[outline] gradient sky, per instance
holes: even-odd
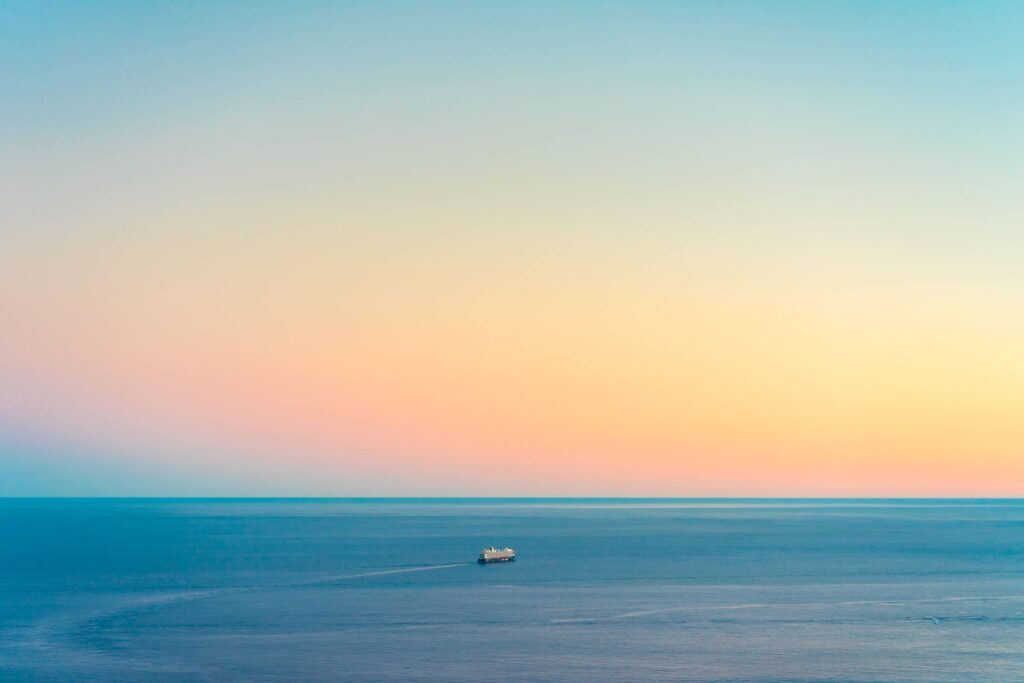
[[[108,3],[0,1],[0,495],[1024,495],[1024,4],[1005,2]]]

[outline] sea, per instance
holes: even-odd
[[[0,503],[0,681],[153,681],[1024,681],[1024,500],[499,499],[2,499]],[[512,563],[480,565],[475,561],[482,547],[513,546],[519,557]]]

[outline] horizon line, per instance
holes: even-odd
[[[247,496],[221,495],[0,495],[0,500],[156,500],[269,501],[299,500],[316,501],[465,501],[613,501],[674,502],[753,501],[985,501],[1024,502],[1024,497],[988,496],[442,496],[363,496],[253,495]]]

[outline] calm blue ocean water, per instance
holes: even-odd
[[[715,501],[481,500],[395,501],[319,500],[50,500],[0,499],[0,678],[4,681],[457,681],[495,678],[510,681],[729,681],[746,680],[923,681],[1024,680],[1024,503],[1008,501]],[[473,562],[481,546],[514,545],[520,557],[514,564],[479,566]]]

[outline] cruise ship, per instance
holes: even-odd
[[[482,564],[486,563],[501,562],[506,562],[515,560],[516,556],[514,549],[507,547],[503,549],[499,549],[492,546],[483,550],[479,555],[478,562]]]

